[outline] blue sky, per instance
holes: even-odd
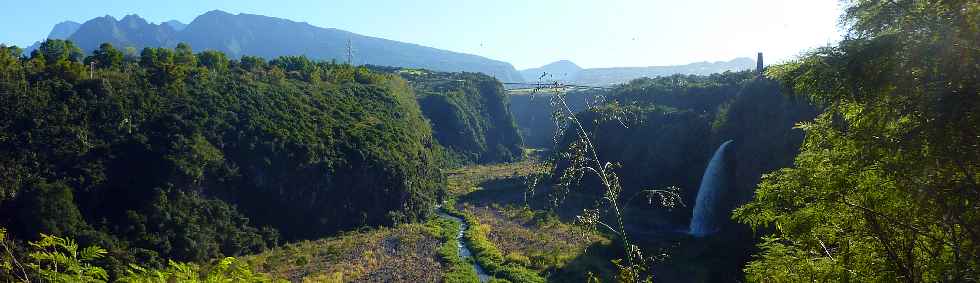
[[[347,1],[281,0],[270,1],[234,0],[105,1],[51,0],[18,1],[0,0],[0,42],[25,46],[44,37],[56,23],[66,20],[82,22],[98,16],[111,15],[118,19],[128,14],[137,14],[153,23],[174,19],[187,23],[206,11],[218,9],[233,13],[261,14],[364,34],[455,51],[475,54],[512,63],[519,69],[535,67],[566,58],[584,67],[645,66],[681,64],[693,62],[727,60],[737,57],[754,57],[757,51],[765,52],[768,62],[788,59],[807,49],[829,44],[839,39],[841,33],[837,24],[840,12],[837,0],[542,0],[533,1],[505,0],[418,0],[414,1],[376,0]]]

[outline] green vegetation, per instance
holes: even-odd
[[[697,76],[675,76],[636,80],[607,94],[608,103],[576,115],[583,127],[571,127],[557,146],[552,182],[563,185],[545,190],[566,212],[588,208],[599,198],[607,202],[587,218],[594,222],[616,223],[617,207],[624,207],[627,223],[615,231],[669,231],[686,228],[690,209],[668,211],[644,209],[630,205],[653,200],[638,194],[646,188],[680,185],[683,202],[692,205],[700,175],[712,150],[723,141],[734,138],[737,159],[736,188],[722,204],[733,207],[756,198],[734,212],[739,223],[724,223],[721,232],[706,239],[671,239],[648,233],[653,239],[639,244],[648,250],[669,247],[680,257],[666,260],[652,270],[661,278],[718,281],[742,276],[741,264],[748,259],[754,239],[746,224],[762,235],[761,252],[745,269],[747,280],[768,282],[825,281],[972,281],[978,279],[978,216],[975,204],[978,174],[978,75],[980,5],[969,1],[846,1],[845,24],[851,31],[840,45],[817,49],[796,61],[770,68],[767,79],[747,72]],[[590,168],[599,176],[581,173],[584,162],[609,161],[611,165]],[[755,190],[762,173],[774,170],[762,180]],[[597,156],[580,157],[594,149]],[[619,270],[632,273],[630,265]],[[793,96],[781,95],[787,88]]]
[[[464,260],[460,257],[458,248],[459,242],[456,238],[461,228],[462,224],[446,219],[439,218],[430,221],[434,221],[439,225],[441,233],[440,237],[443,243],[438,249],[439,255],[446,264],[448,264],[448,268],[442,280],[445,282],[479,282],[478,276],[472,265],[468,260]]]
[[[464,233],[464,238],[472,251],[476,262],[486,269],[489,274],[497,278],[506,280],[510,282],[545,282],[544,278],[536,272],[528,268],[529,262],[524,258],[526,260],[520,260],[515,257],[510,257],[506,258],[494,244],[487,239],[487,235],[490,231],[490,227],[482,224],[473,216],[467,212],[454,209],[446,209],[450,214],[464,219],[470,228]]]
[[[683,203],[693,204],[704,168],[716,147],[727,140],[734,139],[737,158],[737,187],[729,203],[750,199],[755,185],[763,172],[790,165],[803,138],[801,133],[792,129],[794,123],[812,118],[817,113],[805,99],[796,99],[784,96],[778,82],[756,77],[751,71],[700,76],[678,75],[666,77],[638,79],[606,93],[606,102],[579,112],[576,118],[583,122],[583,128],[596,149],[598,158],[616,164],[615,172],[623,189],[626,213],[640,213],[645,223],[634,223],[654,230],[686,225],[691,216],[691,209],[666,210],[650,206],[648,198],[638,196],[642,190],[652,188],[679,187]],[[569,183],[570,187],[555,191],[549,190],[548,201],[559,199],[563,202],[559,211],[577,214],[603,196],[598,178],[587,176]],[[570,147],[578,139],[579,129],[570,128],[558,140],[555,167],[551,169],[554,183],[571,164],[566,157],[583,148]]]
[[[554,136],[557,126],[553,118],[555,109],[552,105],[554,96],[551,92],[538,89],[511,91],[510,96],[511,108],[517,125],[524,140],[524,145],[528,147],[550,149],[554,146]],[[570,92],[565,96],[566,102],[571,111],[578,113],[591,107],[600,105],[608,91],[597,89],[584,91],[580,90]]]
[[[39,281],[46,282],[108,282],[109,276],[105,269],[98,266],[99,260],[104,258],[107,251],[97,246],[89,246],[82,249],[73,239],[41,234],[39,241],[29,242],[30,251],[26,258],[18,258],[11,253],[11,246],[5,229],[0,228],[0,245],[7,253],[0,258],[0,269],[5,276],[4,280],[10,282],[16,281],[25,282]],[[231,257],[227,257],[208,265],[204,270],[197,264],[170,261],[167,267],[162,269],[147,268],[134,264],[130,264],[124,276],[119,278],[114,282],[276,282],[265,274],[253,273],[248,264]]]
[[[603,237],[577,226],[559,221],[555,216],[543,211],[533,211],[529,209],[495,204],[481,207],[463,203],[461,209],[478,223],[485,237],[474,236],[475,240],[493,244],[496,253],[503,256],[504,264],[520,265],[540,274],[552,282],[571,281],[584,281],[587,272],[610,272],[602,269],[609,263],[605,255],[594,255],[589,252],[604,252],[611,243]],[[587,261],[605,261],[602,265]],[[510,190],[521,190],[516,187]],[[493,251],[489,255],[496,255]]]
[[[447,192],[454,197],[460,197],[482,189],[481,185],[492,184],[499,181],[521,181],[525,180],[527,176],[546,172],[549,168],[544,164],[528,159],[519,162],[499,164],[479,165],[471,165],[447,171]]]
[[[980,4],[975,1],[849,1],[844,20],[850,31],[840,44],[815,50],[796,61],[771,68],[767,73],[785,83],[796,95],[805,96],[826,106],[826,111],[813,120],[798,125],[807,135],[793,166],[767,174],[759,186],[755,199],[735,212],[734,219],[770,233],[759,246],[762,250],[746,268],[748,279],[755,281],[855,281],[962,282],[980,279],[980,210],[976,209],[980,175],[980,98],[980,48]]]
[[[258,254],[241,257],[258,272],[270,274],[272,277],[305,282],[348,282],[352,281],[373,282],[434,282],[446,276],[459,276],[464,278],[468,274],[458,265],[462,264],[472,272],[472,267],[465,263],[450,261],[442,251],[446,246],[445,242],[455,236],[456,228],[437,217],[423,223],[400,224],[392,227],[383,227],[347,232],[337,236],[308,241],[302,241],[281,246]],[[457,255],[454,249],[451,255]]]
[[[527,161],[518,163],[470,166],[450,171],[447,182],[449,191],[457,193],[456,202],[447,204],[453,214],[465,219],[471,229],[464,235],[479,263],[499,280],[515,282],[569,282],[586,281],[590,272],[606,279],[612,278],[612,268],[609,251],[610,242],[603,237],[569,223],[560,222],[550,211],[534,211],[524,206],[527,177],[545,172],[549,169],[541,163]]]
[[[522,140],[511,113],[508,97],[499,81],[492,77],[476,73],[446,73],[421,70],[371,66],[372,69],[398,74],[411,83],[417,94],[419,104],[424,115],[432,124],[433,135],[441,145],[447,149],[449,160],[456,165],[471,163],[494,163],[515,161],[522,158]]]
[[[146,48],[136,57],[123,57],[108,43],[86,59],[70,41],[48,40],[30,58],[20,58],[16,48],[6,46],[0,54],[0,136],[0,212],[0,223],[19,238],[30,240],[42,233],[77,239],[83,246],[102,246],[108,251],[105,268],[111,279],[124,275],[129,262],[162,269],[169,259],[194,262],[258,252],[277,245],[280,239],[291,240],[320,237],[359,227],[421,220],[429,213],[444,180],[438,170],[441,156],[410,86],[400,77],[342,65],[310,61],[302,57],[283,57],[268,62],[248,56],[237,62],[211,50],[193,55],[185,44],[176,49]],[[93,72],[81,62],[99,62]]]
[[[559,87],[552,93],[507,97],[498,81],[486,75],[314,62],[302,57],[230,59],[216,50],[193,53],[187,44],[124,53],[104,43],[88,57],[71,41],[48,40],[26,58],[17,47],[0,46],[0,181],[0,227],[0,256],[0,281],[91,282],[390,282],[479,282],[474,261],[493,275],[489,282],[706,281],[797,282],[801,281],[968,282],[980,280],[980,186],[980,5],[976,1],[844,0],[846,36],[839,44],[813,50],[794,61],[769,67],[765,75],[747,71],[698,76],[678,75],[634,80],[610,90],[569,94]],[[686,233],[702,174],[712,152],[726,140],[734,140],[735,184],[721,195],[718,210],[734,212],[715,233],[697,238]],[[435,202],[444,200],[444,211],[465,220],[464,242],[474,254],[473,260],[458,255],[460,223],[432,215]],[[528,146],[552,149],[548,165],[526,158]],[[511,116],[510,99],[521,113]]]
[[[654,276],[669,281],[701,280],[706,281],[722,281],[742,276],[742,264],[747,261],[755,241],[749,227],[721,220],[720,232],[705,240],[688,240],[682,231],[687,230],[704,168],[717,146],[727,140],[735,138],[736,172],[735,188],[725,191],[719,210],[728,210],[748,200],[763,172],[789,165],[802,139],[802,133],[791,128],[796,122],[809,119],[817,113],[806,100],[782,96],[780,84],[747,71],[699,76],[677,75],[666,77],[638,79],[605,93],[606,102],[577,113],[568,108],[552,117],[556,122],[556,151],[551,157],[552,168],[550,176],[545,175],[542,187],[527,191],[532,195],[530,205],[555,211],[565,219],[575,219],[611,238],[620,251],[611,255],[619,272],[615,279],[629,281],[650,279]],[[568,97],[573,94],[554,90],[553,98]],[[552,103],[560,105],[565,101],[552,99]],[[667,254],[679,254],[675,259]]]

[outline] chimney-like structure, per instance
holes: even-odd
[[[764,69],[763,54],[762,52],[758,52],[757,55],[757,73],[761,75],[763,73]]]

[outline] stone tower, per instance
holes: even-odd
[[[757,55],[757,70],[756,68],[757,73],[761,75],[763,72],[764,71],[763,54],[762,52],[758,52]]]

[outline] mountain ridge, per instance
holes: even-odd
[[[567,67],[570,65],[577,67],[573,62],[566,60],[561,60],[553,62],[538,68],[525,69],[520,71],[526,81],[539,81],[543,71],[550,76],[544,80],[556,80],[591,85],[604,85],[625,83],[636,78],[666,76],[677,74],[696,75],[706,75],[728,71],[736,71],[749,70],[755,67],[755,60],[747,57],[738,57],[727,61],[703,61],[680,65],[653,66],[639,67],[614,67],[592,68],[580,68],[576,71]]]
[[[583,69],[572,61],[563,59],[563,60],[556,61],[537,68],[533,68],[522,70],[520,72],[526,81],[536,81],[540,79],[545,79],[541,76],[544,76],[551,80],[561,80],[563,81],[571,79],[572,77]]]
[[[188,24],[172,21],[154,24],[134,14],[126,16],[119,20],[111,16],[96,17],[81,24],[77,30],[65,39],[71,40],[86,52],[94,51],[101,44],[107,42],[122,50],[131,47],[139,50],[145,47],[174,47],[181,42],[189,44],[195,51],[211,49],[223,52],[234,58],[246,55],[263,57],[269,59],[281,56],[296,56],[303,55],[315,60],[333,60],[345,62],[348,56],[348,42],[350,42],[354,65],[373,65],[429,69],[434,71],[455,72],[479,72],[495,77],[503,81],[523,82],[523,76],[509,63],[480,56],[446,50],[410,43],[369,36],[334,28],[325,28],[281,18],[245,13],[233,14],[219,10],[213,10],[198,16]],[[28,48],[26,55],[34,49]]]
[[[76,31],[82,24],[72,21],[64,21],[57,24],[53,27],[51,32],[48,34],[47,38],[56,39],[64,39],[68,37]]]

